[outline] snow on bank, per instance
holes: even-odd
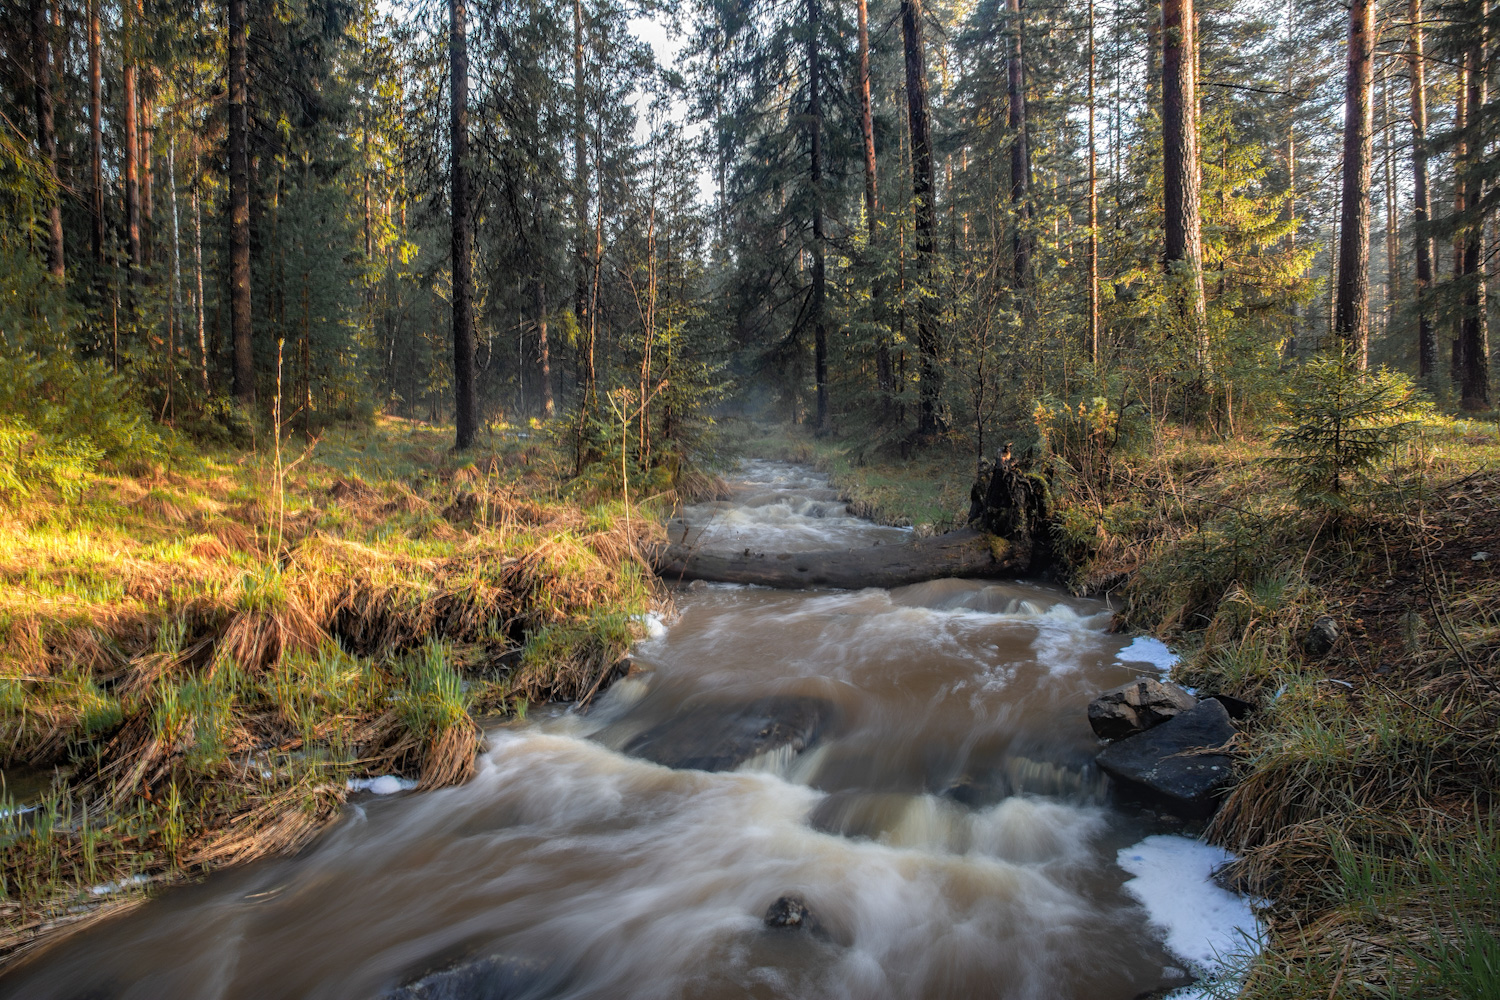
[[[1158,669],[1164,679],[1180,658],[1158,639],[1147,636],[1137,636],[1118,653],[1116,660],[1122,663],[1146,663]]]
[[[1124,889],[1144,905],[1152,925],[1163,932],[1165,947],[1207,981],[1234,971],[1237,960],[1259,949],[1262,929],[1248,899],[1225,890],[1212,880],[1213,871],[1235,857],[1222,849],[1178,835],[1154,835],[1118,852],[1117,864],[1134,877],[1124,884]],[[1213,994],[1192,988],[1172,994],[1176,1000],[1193,1000]]]
[[[368,778],[351,778],[347,780],[346,785],[348,791],[355,792],[365,791],[376,795],[388,795],[417,788],[417,781],[410,779],[402,778],[392,775],[383,775],[378,777]]]

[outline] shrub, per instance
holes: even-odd
[[[1310,360],[1294,378],[1285,404],[1290,423],[1280,429],[1272,445],[1281,454],[1269,462],[1290,479],[1298,504],[1305,509],[1326,511],[1340,517],[1349,513],[1365,501],[1377,470],[1394,456],[1395,451],[1433,411],[1408,376],[1385,368],[1372,372],[1358,370],[1342,358],[1331,357]]]

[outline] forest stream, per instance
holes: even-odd
[[[1033,998],[1131,1000],[1212,973],[1223,953],[1244,948],[1256,925],[1247,904],[1206,877],[1226,856],[1184,835],[1180,823],[1119,803],[1092,760],[1099,747],[1084,713],[1092,695],[1170,662],[1159,642],[1110,634],[1108,606],[1033,583],[940,580],[892,589],[790,591],[697,582],[674,590],[674,607],[634,649],[635,668],[584,711],[535,709],[526,720],[493,727],[473,780],[432,793],[354,794],[344,819],[303,853],[209,876],[64,940],[0,978],[0,997],[110,1000],[423,997],[556,998]],[[745,462],[730,500],[686,509],[700,545],[790,552],[902,544],[912,533],[852,517],[824,478],[796,465]],[[787,896],[807,908],[800,928],[768,927],[766,916]],[[730,752],[748,718],[751,751]],[[672,759],[727,771],[662,766]]]

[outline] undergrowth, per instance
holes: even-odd
[[[1085,465],[1060,454],[1049,455],[1059,513],[1053,528],[1074,588],[1110,594],[1120,626],[1157,632],[1185,653],[1175,678],[1204,692],[1231,695],[1251,706],[1237,745],[1239,779],[1209,828],[1208,837],[1242,854],[1225,876],[1267,903],[1268,945],[1248,969],[1241,996],[1250,998],[1358,997],[1471,998],[1500,996],[1500,910],[1492,896],[1500,855],[1500,585],[1493,568],[1500,557],[1500,428],[1386,410],[1380,440],[1350,459],[1333,455],[1328,434],[1303,445],[1321,450],[1312,465],[1270,439],[1210,441],[1184,430],[1165,431]],[[1329,650],[1315,642],[1314,624],[1338,636]]]
[[[51,929],[91,917],[102,904],[136,898],[147,886],[301,846],[338,813],[350,777],[398,773],[429,789],[463,780],[471,771],[481,735],[474,716],[516,714],[541,701],[590,699],[613,673],[653,595],[643,547],[652,541],[658,519],[600,495],[569,497],[563,462],[547,443],[502,430],[460,459],[448,454],[445,431],[385,418],[369,429],[331,429],[314,443],[288,444],[281,489],[273,456],[249,451],[196,455],[177,448],[127,467],[92,460],[85,475],[59,483],[33,474],[8,492],[0,541],[0,767],[52,770],[51,790],[28,804],[0,803],[0,956],[14,956]]]

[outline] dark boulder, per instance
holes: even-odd
[[[712,771],[729,771],[760,755],[786,747],[798,754],[814,744],[835,718],[834,705],[824,699],[802,696],[768,696],[747,703],[696,705],[632,738],[623,748],[624,753],[673,768]]]
[[[428,973],[406,984],[381,995],[379,1000],[514,1000],[547,995],[554,984],[548,966],[540,962],[506,955],[491,955],[464,960],[449,967]]]
[[[1174,806],[1198,809],[1208,804],[1213,793],[1231,780],[1233,760],[1223,749],[1235,735],[1235,729],[1223,705],[1213,700],[1207,700],[1151,729],[1111,744],[1098,755],[1097,762],[1101,769],[1130,786],[1146,791]]]
[[[1331,652],[1339,637],[1339,629],[1336,621],[1327,615],[1317,619],[1304,637],[1302,645],[1307,654],[1315,658],[1321,658]]]
[[[1104,739],[1115,740],[1148,730],[1193,707],[1198,701],[1177,685],[1143,677],[1103,693],[1091,701],[1087,711],[1090,724],[1096,734]]]

